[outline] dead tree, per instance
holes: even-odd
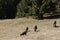
[[[20,34],[20,36],[25,35],[27,35],[28,29],[28,27],[26,27],[26,30]]]

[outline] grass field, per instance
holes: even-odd
[[[38,20],[30,18],[29,19],[25,18],[20,18],[18,19],[12,19],[0,20],[0,40],[60,40],[60,27],[57,28],[53,27],[53,22],[56,20],[57,21],[57,25],[60,26],[60,19],[51,19]],[[26,36],[24,35],[25,36],[20,36],[20,34],[24,31],[27,26],[29,27],[29,31]],[[34,26],[37,25],[38,27],[39,32],[34,32]]]

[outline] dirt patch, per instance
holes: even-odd
[[[9,19],[5,20],[0,20],[0,40],[60,40],[60,27],[58,28],[54,28],[53,26],[53,22],[56,20],[57,20],[57,25],[60,26],[60,20],[60,19],[51,19],[49,20],[50,19],[41,20],[37,20],[30,18],[29,19],[25,18],[20,18],[18,19],[11,19],[7,20]],[[29,31],[27,35],[26,36],[24,35],[25,36],[20,36],[20,34],[24,31],[27,26],[29,27]],[[37,25],[38,27],[39,32],[34,32],[34,26]]]

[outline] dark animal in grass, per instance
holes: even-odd
[[[60,27],[55,24],[57,24],[57,20],[56,22],[55,20],[53,26],[56,27]]]
[[[34,30],[36,33],[37,31],[37,25],[35,25]]]
[[[25,35],[27,35],[28,29],[28,27],[26,27],[26,30],[20,34],[20,36]]]
[[[56,22],[55,20],[53,26],[56,27]]]
[[[26,27],[26,31],[28,31],[28,27]]]

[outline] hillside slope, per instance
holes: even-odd
[[[57,25],[60,26],[60,19],[51,19],[49,20],[50,19],[41,20],[37,20],[30,18],[29,19],[25,18],[20,18],[18,19],[11,19],[7,20],[9,19],[5,20],[0,20],[0,40],[60,40],[60,27],[57,28],[53,27],[53,22],[56,20],[57,20]],[[24,35],[25,36],[20,36],[20,34],[24,31],[27,26],[29,27],[29,31],[27,35],[26,36]],[[39,32],[34,32],[34,26],[37,25],[38,27]]]

